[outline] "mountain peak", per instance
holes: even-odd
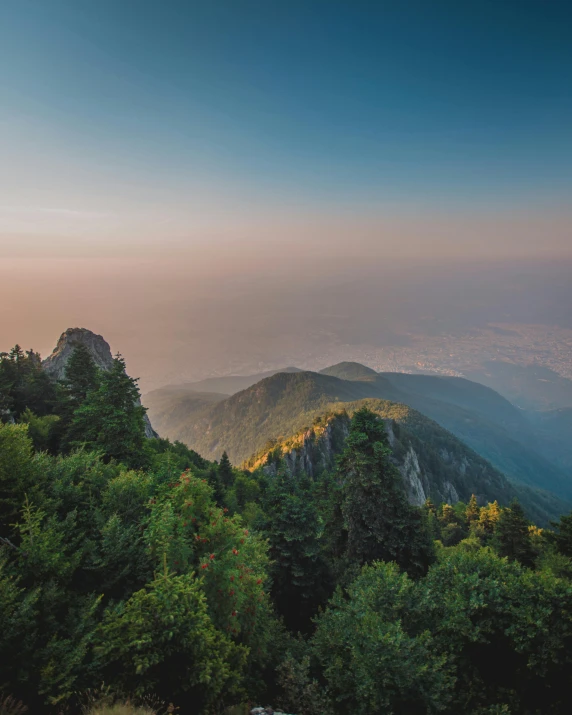
[[[113,359],[110,347],[103,337],[85,328],[69,328],[61,334],[51,355],[46,358],[42,363],[45,371],[56,379],[63,379],[66,364],[74,348],[78,345],[84,345],[89,351],[98,368],[109,371],[113,363]]]
[[[42,367],[54,380],[64,380],[66,365],[75,347],[83,344],[88,350],[98,368],[105,371],[110,370],[113,365],[113,358],[109,344],[103,337],[85,328],[69,328],[61,334],[51,355],[42,361]],[[145,414],[145,433],[148,438],[157,436],[153,429],[147,414]],[[137,404],[141,404],[138,399]]]
[[[319,372],[322,374],[327,375],[350,381],[370,381],[378,378],[378,373],[373,369],[359,363],[347,361],[325,368]]]

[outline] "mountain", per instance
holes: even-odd
[[[379,374],[373,369],[356,362],[342,362],[326,368],[320,371],[321,374],[337,377],[341,379],[352,381],[375,381]]]
[[[546,456],[553,460],[560,467],[572,473],[572,407],[542,412],[530,413],[530,419],[534,422],[537,432],[541,438],[538,443],[538,449]]]
[[[572,479],[563,467],[553,463],[538,447],[541,439],[524,414],[492,389],[462,378],[393,373],[380,374],[358,363],[340,363],[319,373],[307,372],[277,373],[215,404],[201,406],[195,399],[188,402],[192,408],[185,420],[183,399],[164,393],[160,410],[149,402],[151,418],[160,420],[163,435],[185,442],[208,458],[218,459],[225,448],[235,462],[239,462],[262,447],[266,441],[290,434],[294,428],[304,426],[307,415],[332,402],[349,402],[366,398],[375,398],[407,405],[430,418],[455,435],[511,479],[529,486],[551,491],[562,499],[572,499]]]
[[[113,359],[109,345],[102,336],[84,328],[69,328],[61,334],[53,351],[42,363],[43,370],[59,381],[64,378],[67,362],[75,347],[80,344],[86,347],[98,368],[102,370],[108,370],[112,367]]]
[[[174,385],[147,392],[143,399],[154,426],[160,435],[175,434],[183,433],[190,419],[205,407],[225,399],[230,396],[215,392],[195,392],[184,385],[180,386]]]
[[[278,373],[288,373],[303,372],[299,368],[293,367],[287,367],[282,369],[268,371],[251,375],[235,375],[207,378],[203,380],[195,382],[187,383],[177,386],[167,386],[170,387],[178,387],[189,391],[209,393],[220,393],[226,396],[234,394],[247,388],[263,379],[274,375]],[[161,390],[166,388],[158,388]]]
[[[110,347],[103,337],[85,328],[69,328],[61,334],[52,353],[42,361],[42,366],[45,372],[55,379],[60,380],[64,378],[66,365],[75,347],[80,344],[86,347],[98,368],[102,370],[108,370],[114,365]],[[158,436],[151,424],[149,417],[145,413],[145,436],[151,438]]]
[[[346,402],[371,396],[371,390],[367,384],[355,383],[316,373],[302,371],[293,373],[277,373],[225,399],[193,411],[185,422],[175,419],[169,423],[163,436],[182,441],[209,459],[219,458],[225,449],[234,463],[241,462],[254,452],[262,448],[269,439],[288,434],[303,425],[306,414],[317,410],[329,403],[341,401]],[[156,411],[150,409],[151,415],[155,420]]]
[[[421,505],[429,497],[436,503],[468,501],[473,493],[481,503],[497,500],[503,505],[517,496],[537,523],[545,523],[564,509],[565,505],[550,494],[513,484],[489,463],[436,423],[407,406],[376,399],[366,399],[355,402],[330,404],[314,418],[313,424],[253,455],[243,466],[251,470],[261,466],[267,474],[275,474],[277,467],[276,455],[278,450],[286,467],[291,474],[304,472],[314,478],[324,472],[335,469],[336,457],[342,450],[349,431],[351,415],[364,406],[384,418],[392,452],[392,458],[401,473],[409,500],[412,504]]]
[[[572,380],[561,375],[547,367],[539,365],[528,365],[524,366],[501,360],[484,362],[482,369],[467,373],[468,378],[489,386],[508,398],[512,403],[524,409],[534,411],[544,411],[572,407]]]
[[[381,397],[406,404],[433,419],[458,437],[510,478],[533,487],[552,491],[561,498],[572,499],[572,473],[556,460],[550,449],[543,449],[544,439],[525,414],[496,392],[490,388],[463,378],[431,375],[399,373],[377,373],[374,379],[368,367],[360,371],[357,363],[341,363],[326,369],[328,374],[340,376],[352,374],[362,383],[366,378]],[[568,440],[558,437],[560,444],[568,444]],[[393,389],[387,390],[388,382]]]

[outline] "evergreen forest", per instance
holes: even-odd
[[[316,475],[288,471],[279,449],[267,455],[274,468],[234,466],[221,445],[218,461],[207,460],[181,442],[145,437],[145,408],[139,403],[139,388],[118,354],[109,370],[99,370],[85,346],[77,345],[67,363],[64,378],[55,380],[43,370],[39,354],[16,347],[0,357],[0,714],[86,713],[92,700],[135,704],[141,712],[189,715],[238,715],[267,704],[294,715],[564,715],[572,712],[572,513],[539,528],[518,501],[481,503],[475,495],[465,501],[411,505],[393,458],[384,421],[365,406],[353,412],[345,444],[333,467]]]

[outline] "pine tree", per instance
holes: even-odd
[[[221,458],[218,469],[220,479],[222,484],[225,489],[228,489],[232,484],[234,480],[234,476],[232,466],[229,459],[226,451],[224,451]]]
[[[85,401],[74,413],[70,427],[71,444],[75,446],[82,446],[103,451],[107,458],[123,462],[130,467],[140,467],[146,461],[145,448],[145,427],[144,420],[145,408],[139,404],[139,392],[136,380],[126,375],[125,362],[119,354],[114,360],[111,370],[102,373],[99,388],[87,393]]]
[[[266,523],[265,532],[268,538],[271,558],[275,564],[272,593],[278,612],[284,617],[286,625],[295,632],[299,630],[304,631],[310,626],[311,619],[331,594],[328,571],[319,540],[320,526],[316,501],[311,483],[305,475],[290,474],[281,462],[276,476],[269,483],[263,506]]]
[[[445,546],[453,546],[459,543],[465,536],[462,525],[459,522],[459,518],[454,508],[449,504],[442,504],[441,513],[438,519],[441,526],[441,540]]]
[[[467,520],[469,528],[471,527],[473,523],[477,521],[480,515],[480,511],[477,500],[476,495],[472,494],[469,502],[466,508],[465,512],[465,516]]]
[[[391,455],[383,422],[373,413],[365,408],[354,413],[345,449],[339,460],[339,476],[343,482],[342,512],[347,532],[347,553],[349,560],[363,564],[376,560],[395,561],[411,574],[418,575],[425,573],[434,556],[433,545],[421,509],[413,507],[408,503],[400,473],[390,460]]]
[[[561,515],[559,522],[551,522],[551,526],[555,527],[557,530],[551,537],[560,553],[572,559],[572,512],[568,515]]]
[[[98,370],[91,354],[85,345],[77,344],[74,348],[66,365],[64,382],[68,388],[71,398],[77,403],[81,403],[85,400],[88,393],[97,388],[98,384]]]
[[[494,544],[499,555],[507,558],[511,561],[519,561],[522,565],[530,567],[534,566],[534,555],[529,532],[529,525],[519,501],[514,498],[509,508],[502,509],[497,524],[494,539]]]
[[[493,503],[489,503],[485,506],[481,507],[478,521],[475,523],[474,528],[476,535],[486,543],[490,542],[494,535],[500,515],[500,508],[496,499]]]

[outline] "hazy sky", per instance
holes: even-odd
[[[0,346],[37,335],[36,347],[54,343],[46,337],[77,323],[119,335],[126,324],[150,331],[174,320],[172,306],[198,300],[205,311],[215,311],[217,290],[239,304],[241,280],[263,300],[269,288],[259,276],[297,286],[310,284],[313,275],[333,280],[393,261],[549,259],[572,256],[572,4],[557,0],[407,0],[399,2],[315,0],[0,0]],[[173,332],[188,335],[183,323],[174,323]]]

